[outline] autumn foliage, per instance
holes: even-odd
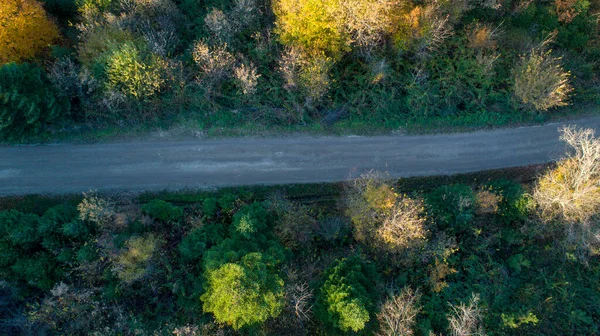
[[[40,3],[34,0],[4,0],[0,2],[0,38],[0,63],[17,62],[31,59],[43,52],[48,45],[56,41],[59,37],[59,33],[58,29],[54,23],[50,21]]]

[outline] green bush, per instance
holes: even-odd
[[[339,260],[322,275],[325,280],[319,292],[315,309],[316,316],[325,323],[346,332],[351,330],[355,332],[363,330],[371,319],[374,308],[375,286],[379,277],[373,265],[362,260],[357,256]]]
[[[70,105],[69,101],[61,97],[47,79],[43,69],[28,63],[18,64],[11,63],[0,66],[0,138],[15,140],[22,139],[27,136],[37,135],[47,126],[65,116],[69,113]]]
[[[269,318],[278,316],[282,309],[284,304],[283,280],[279,277],[273,269],[268,267],[263,260],[263,256],[259,253],[252,253],[245,255],[238,263],[227,263],[214,270],[206,271],[206,293],[201,296],[204,311],[213,314],[217,322],[229,325],[236,330],[264,322]]]
[[[180,220],[183,216],[183,209],[179,207],[175,206],[168,202],[161,200],[154,200],[142,206],[142,211],[146,214],[152,218],[159,220],[163,222],[176,222]]]
[[[508,224],[525,220],[528,216],[531,203],[531,198],[525,191],[522,185],[516,182],[504,179],[494,181],[489,184],[490,190],[500,197],[497,214],[503,223]]]
[[[163,73],[165,68],[164,62],[160,57],[148,53],[138,47],[133,43],[128,42],[112,51],[108,56],[106,60],[107,88],[110,90],[117,90],[128,96],[131,96],[137,99],[146,99],[159,92],[164,85],[165,81]]]
[[[226,232],[224,225],[213,223],[208,223],[194,229],[186,235],[178,247],[181,255],[184,261],[197,262],[201,260],[206,250],[207,250],[220,243],[224,238]]]
[[[267,218],[267,213],[263,206],[259,203],[255,203],[243,206],[234,216],[232,222],[232,236],[239,235],[246,239],[251,239],[256,233],[264,231],[267,227],[268,223]]]
[[[444,227],[450,227],[458,231],[465,230],[471,221],[474,215],[475,195],[469,186],[461,184],[443,186],[426,195],[425,200],[431,214],[438,224]]]

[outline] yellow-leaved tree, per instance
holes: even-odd
[[[59,31],[57,27],[47,16],[45,11],[39,2],[35,0],[1,0],[0,5],[0,63],[19,62],[31,59],[43,52],[48,46],[59,38]]]

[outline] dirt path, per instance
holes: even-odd
[[[95,189],[102,191],[121,189],[132,191],[215,187],[235,185],[299,183],[334,181],[342,180],[353,174],[372,169],[387,170],[392,176],[399,177],[450,174],[543,163],[559,158],[563,148],[558,139],[558,123],[547,125],[458,134],[411,136],[292,138],[272,139],[241,139],[116,143],[85,145],[9,146],[0,147],[0,195],[19,195],[37,193],[61,194],[79,192]],[[568,122],[584,127],[600,129],[600,116]]]

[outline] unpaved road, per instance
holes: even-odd
[[[51,194],[73,193],[91,190],[107,191],[120,189],[132,191],[215,187],[236,185],[297,183],[337,181],[370,169],[387,170],[392,176],[399,177],[450,174],[543,163],[556,159],[561,155],[563,147],[558,138],[558,124],[458,134],[411,136],[349,137],[326,137],[322,138],[302,137],[270,139],[240,139],[118,143],[83,145],[0,146],[0,196],[38,193]],[[568,122],[580,126],[598,129],[600,125],[600,116]]]

